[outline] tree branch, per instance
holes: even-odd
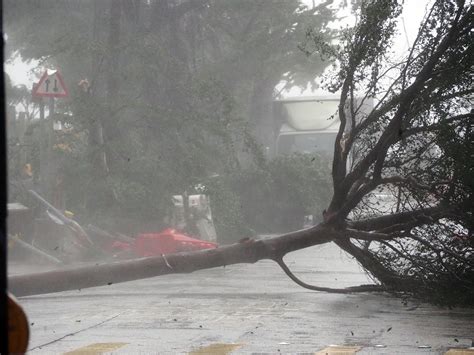
[[[308,284],[304,282],[295,276],[281,258],[274,260],[282,269],[289,278],[297,284],[305,288],[310,290],[323,292],[345,294],[361,292],[379,292],[386,291],[384,287],[380,285],[365,285],[355,286],[344,288],[334,288],[322,287]]]
[[[413,135],[425,132],[430,132],[441,129],[444,125],[468,118],[473,119],[474,117],[474,113],[466,113],[468,114],[463,114],[454,116],[443,120],[437,123],[431,125],[416,127],[406,130],[402,133],[402,138],[406,138]]]
[[[389,147],[400,139],[399,131],[400,132],[403,120],[409,109],[410,105],[416,97],[416,93],[430,77],[438,61],[441,57],[448,49],[456,37],[456,31],[460,22],[467,21],[467,18],[461,18],[464,1],[460,1],[461,4],[452,23],[451,27],[448,32],[438,45],[436,49],[418,73],[413,83],[402,92],[399,96],[392,100],[399,103],[397,111],[384,131],[373,149],[368,152],[364,158],[355,167],[350,173],[341,180],[338,180],[338,184],[334,186],[335,190],[334,198],[331,202],[330,209],[335,210],[338,208],[355,181],[361,178],[373,163],[377,162],[376,173],[380,171],[383,164],[386,153]],[[333,219],[339,219],[345,217],[344,213],[335,213]],[[350,78],[346,78],[345,84],[343,88],[349,88],[350,84],[346,81]],[[335,153],[340,153],[336,145]],[[332,169],[337,167],[335,162]],[[387,110],[383,106],[381,110]],[[345,96],[347,99],[347,91]]]
[[[348,223],[349,227],[359,230],[369,231],[374,230],[379,230],[401,224],[413,222],[419,222],[420,224],[424,224],[435,219],[442,218],[452,212],[452,209],[439,206],[422,209],[402,212],[394,214],[354,221]]]
[[[391,240],[398,237],[397,235],[390,234],[378,232],[368,231],[370,232],[357,230],[355,229],[347,228],[345,231],[350,238],[358,239],[359,240],[374,241]]]
[[[387,291],[390,291],[392,288],[401,291],[410,291],[419,285],[411,279],[405,279],[400,277],[384,267],[371,253],[369,250],[363,250],[357,247],[348,240],[340,240],[334,242],[342,249],[354,257],[362,266],[385,286]]]

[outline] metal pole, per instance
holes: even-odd
[[[45,118],[45,104],[42,98],[40,104],[41,133],[40,142],[40,180],[41,192],[47,199],[51,199],[54,178],[52,170],[53,166],[52,157],[53,141],[54,133],[53,129],[54,123],[54,114],[55,104],[54,99],[52,96],[49,101],[49,110],[48,119]]]
[[[47,162],[46,145],[46,138],[47,134],[45,118],[45,106],[43,98],[39,98],[39,104],[40,126],[40,135],[39,139],[40,151],[39,162],[38,177],[40,189],[43,193],[46,191],[45,181],[46,181]]]
[[[53,123],[54,121],[53,119],[55,107],[55,98],[53,97],[51,97],[49,103],[49,118],[50,118]]]
[[[48,191],[46,195],[49,200],[54,201],[55,188],[56,170],[56,166],[53,151],[54,139],[55,105],[55,98],[51,97],[49,101],[49,111],[48,134],[47,157],[48,161],[47,182]]]

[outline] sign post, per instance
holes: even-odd
[[[32,97],[40,99],[40,111],[41,128],[40,149],[40,168],[39,170],[40,184],[43,194],[49,198],[53,195],[54,183],[57,178],[53,162],[54,124],[55,98],[63,98],[69,96],[68,90],[60,73],[58,70],[46,70],[41,77],[38,83],[33,85]],[[42,98],[49,98],[49,122],[46,121],[44,112],[45,104]]]

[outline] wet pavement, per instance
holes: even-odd
[[[358,294],[346,295],[322,293],[306,290],[293,283],[273,261],[262,261],[252,265],[237,265],[201,271],[185,275],[171,275],[102,287],[20,298],[29,318],[31,332],[30,353],[103,354],[155,353],[166,354],[191,353],[197,354],[306,353],[353,354],[357,350],[357,354],[443,354],[452,348],[469,348],[474,340],[474,310],[458,309],[444,309],[411,301],[406,301],[383,294]],[[321,286],[342,287],[371,282],[358,265],[334,245],[327,244],[296,252],[285,258],[292,270],[305,281]],[[346,346],[338,349],[330,345]]]

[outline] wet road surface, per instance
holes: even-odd
[[[323,353],[333,350],[330,345],[347,346],[346,352],[339,348],[339,354],[375,354],[443,354],[452,348],[469,348],[474,340],[474,310],[458,309],[451,310],[391,297],[384,294],[359,294],[345,295],[321,293],[306,290],[293,283],[273,261],[262,261],[253,265],[237,265],[201,271],[185,275],[171,275],[102,287],[20,298],[20,302],[28,314],[32,336],[30,342],[30,353],[102,354],[157,353],[163,354],[194,353],[224,354],[281,353],[316,353],[324,349]],[[305,281],[321,286],[342,287],[371,282],[358,265],[334,245],[326,244],[293,253],[285,258],[292,270]]]

